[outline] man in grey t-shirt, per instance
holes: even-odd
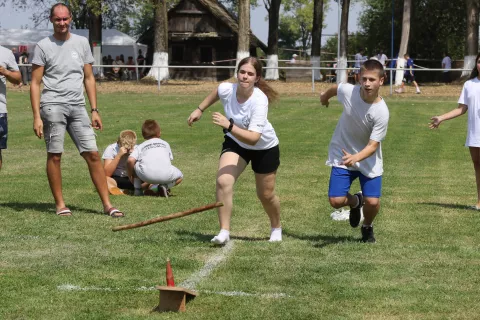
[[[2,166],[2,150],[7,148],[8,127],[7,116],[6,93],[6,80],[14,84],[19,84],[21,81],[21,75],[13,53],[8,49],[0,45],[0,170]]]
[[[71,216],[71,211],[66,207],[62,192],[61,169],[60,165],[63,148],[65,132],[69,133],[81,155],[87,162],[91,177],[103,204],[104,213],[114,217],[122,217],[123,213],[112,206],[110,202],[105,174],[97,147],[93,128],[102,130],[103,126],[96,104],[96,85],[92,69],[93,57],[87,39],[70,33],[69,26],[72,20],[70,8],[64,4],[58,3],[51,8],[50,19],[54,28],[54,34],[38,42],[35,48],[32,63],[32,77],[30,93],[34,119],[33,128],[36,135],[41,139],[44,135],[47,148],[47,174],[51,190],[55,200],[57,214],[63,216]],[[91,125],[85,106],[83,91],[84,85],[91,105]],[[40,98],[40,85],[43,79],[44,87]]]

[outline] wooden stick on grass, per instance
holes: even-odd
[[[112,228],[112,231],[116,232],[117,231],[121,231],[141,227],[152,224],[182,217],[196,213],[213,209],[219,207],[223,206],[223,202],[218,202],[200,207],[193,208],[185,211],[181,212],[174,213],[166,216],[158,217],[151,219],[132,224],[117,226]]]

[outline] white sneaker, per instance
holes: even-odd
[[[219,233],[218,235],[211,239],[211,242],[218,245],[222,245],[230,241],[229,231],[227,230],[222,229]]]
[[[216,237],[215,235],[215,237],[211,239],[211,242],[218,245],[222,245],[227,243],[230,239],[230,237],[228,236],[224,238],[221,237],[217,235]]]
[[[282,229],[280,228],[276,228],[272,229],[270,237],[269,242],[278,242],[282,241]]]
[[[349,216],[350,212],[351,211],[343,209],[332,212],[330,216],[331,216],[332,220],[337,221],[344,221],[349,220]]]
[[[396,93],[403,93],[404,91],[404,89],[400,88],[396,89],[393,91]]]

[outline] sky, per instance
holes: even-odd
[[[34,9],[32,9],[25,11],[15,11],[9,3],[5,7],[0,9],[0,26],[4,29],[19,29],[26,26],[30,29],[34,27],[33,23],[30,18]],[[268,39],[268,23],[265,19],[267,12],[263,5],[261,5],[251,10],[251,28],[253,33],[262,41],[266,44]],[[332,35],[338,33],[338,18],[337,3],[333,1],[330,1],[330,10],[325,14],[326,18],[325,22],[326,26],[322,31],[322,35]],[[357,25],[359,13],[362,8],[362,4],[352,4],[350,10],[348,32],[356,32],[358,29]],[[51,29],[52,25],[49,23],[37,27],[40,29]],[[324,44],[328,37],[324,36],[322,38],[322,44]]]

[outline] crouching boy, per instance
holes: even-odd
[[[182,172],[177,168],[171,164],[173,157],[172,152],[168,143],[160,138],[161,134],[161,128],[155,120],[146,120],[142,126],[142,135],[145,140],[142,144],[138,145],[128,158],[127,163],[127,169],[129,178],[133,182],[135,190],[135,195],[143,195],[141,194],[153,195],[152,192],[159,196],[168,197],[170,188],[177,185],[182,182],[183,176]],[[144,185],[149,187],[143,187],[144,191],[142,189],[142,183],[149,183]]]

